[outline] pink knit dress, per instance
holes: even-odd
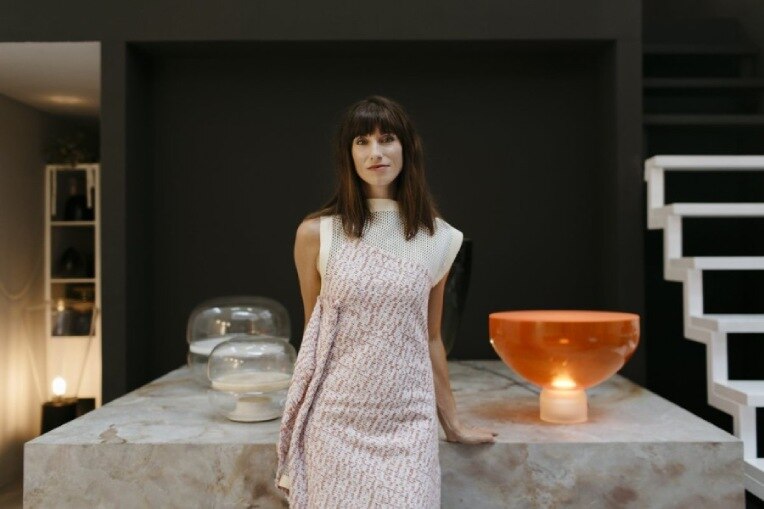
[[[304,333],[282,419],[278,447],[278,462],[275,484],[287,494],[291,508],[440,508],[440,470],[438,454],[438,427],[432,369],[428,345],[428,303],[430,290],[448,271],[462,242],[462,234],[438,217],[434,236],[421,229],[414,239],[406,241],[396,201],[389,199],[368,199],[372,219],[359,240],[345,236],[339,217],[322,217],[318,269],[322,277],[321,291]]]

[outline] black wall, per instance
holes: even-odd
[[[643,312],[642,243],[644,227],[640,135],[640,2],[584,1],[569,5],[551,1],[443,3],[437,12],[418,2],[348,8],[339,2],[307,3],[296,11],[279,4],[237,2],[194,9],[170,1],[94,7],[85,21],[70,12],[86,12],[76,2],[64,8],[53,2],[36,17],[23,4],[0,22],[1,40],[102,40],[102,86],[104,398],[105,402],[183,363],[185,319],[195,303],[215,295],[243,293],[269,295],[285,303],[293,318],[294,337],[300,337],[302,310],[292,258],[294,231],[301,218],[324,201],[332,187],[328,142],[339,112],[349,103],[371,93],[388,94],[410,110],[425,140],[429,180],[446,218],[474,241],[473,286],[454,357],[494,357],[486,339],[487,313],[510,308],[604,308]],[[644,348],[640,348],[623,372],[637,381],[644,381]]]
[[[600,147],[613,143],[604,108],[598,104],[612,80],[606,80],[609,46],[602,44],[575,50],[516,51],[505,45],[391,44],[311,47],[277,44],[256,45],[247,56],[205,58],[158,55],[153,60],[153,240],[153,301],[159,304],[155,309],[152,375],[163,373],[183,362],[186,346],[182,333],[190,311],[199,302],[214,295],[255,294],[272,296],[290,308],[296,342],[302,329],[301,303],[292,254],[295,229],[304,215],[326,201],[335,183],[329,155],[330,137],[343,106],[373,92],[391,96],[409,108],[425,141],[429,180],[446,218],[474,241],[473,282],[463,327],[453,355],[459,358],[493,358],[487,335],[487,312],[505,309],[559,307],[609,308],[608,265],[603,263],[604,249],[611,240],[606,235],[608,165]]]

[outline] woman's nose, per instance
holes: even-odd
[[[378,157],[381,156],[381,149],[378,143],[373,141],[370,145],[370,154],[372,158]]]

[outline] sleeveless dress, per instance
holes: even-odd
[[[428,306],[430,289],[447,273],[461,245],[462,233],[437,217],[434,236],[422,228],[412,240],[406,241],[397,202],[391,199],[367,199],[372,216],[360,239],[348,238],[337,215],[320,218],[320,248],[317,262],[321,280],[321,291],[305,329],[280,427],[275,485],[287,494],[291,508],[440,508],[440,469],[438,453],[438,427],[433,376],[428,344]]]

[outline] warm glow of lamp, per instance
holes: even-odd
[[[551,311],[518,311],[493,313],[489,315],[490,342],[503,361],[519,375],[542,388],[540,396],[540,416],[543,421],[558,423],[575,423],[586,422],[588,415],[588,407],[585,389],[597,385],[617,372],[633,354],[639,341],[639,315],[627,313],[592,311]]]
[[[59,299],[57,302],[57,306],[56,308],[58,312],[61,312],[65,310],[65,303],[63,299]]]
[[[53,393],[55,398],[61,398],[65,394],[67,385],[65,380],[62,376],[57,376],[52,380],[51,389]]]
[[[48,95],[48,100],[55,104],[70,105],[81,104],[85,102],[81,97],[64,95]]]
[[[554,378],[551,383],[551,386],[556,389],[574,389],[576,386],[575,382],[569,377],[566,375],[562,375]]]

